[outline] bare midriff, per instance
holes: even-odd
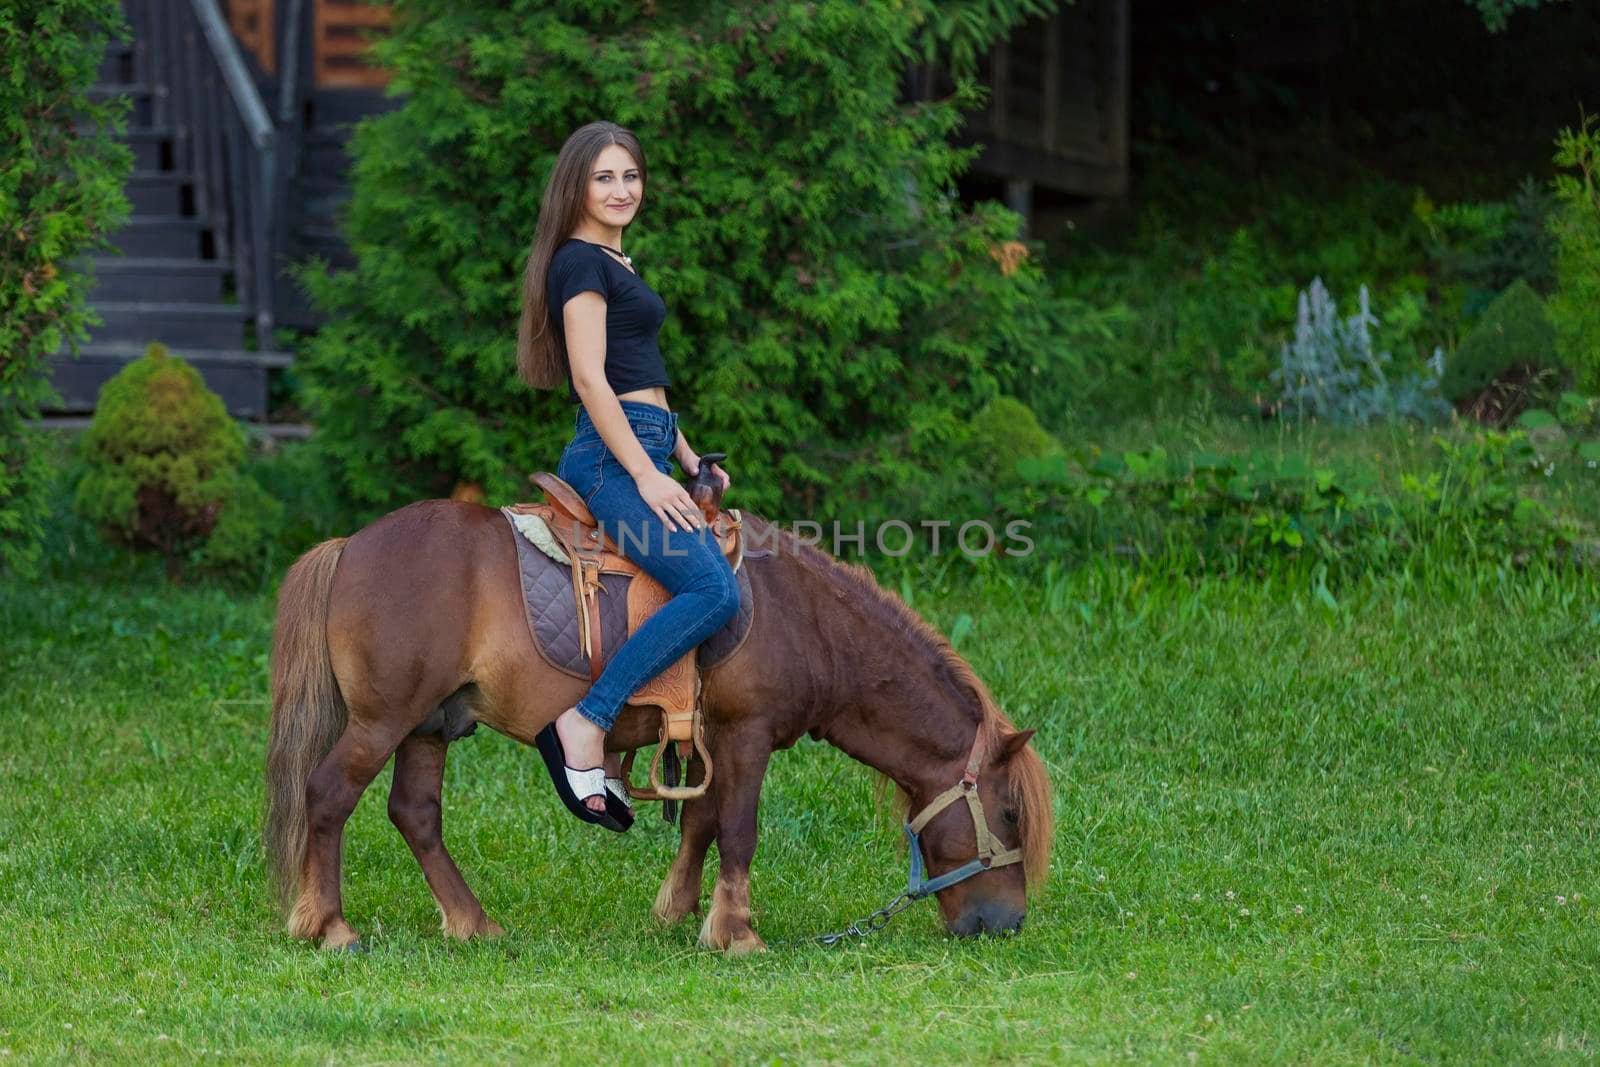
[[[666,410],[670,410],[667,403],[665,387],[659,386],[654,386],[617,394],[618,401],[624,400],[648,403]]]

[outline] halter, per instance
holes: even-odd
[[[934,798],[917,816],[906,823],[904,828],[910,847],[910,875],[906,894],[912,901],[934,894],[986,870],[1021,862],[1021,848],[1001,850],[989,830],[977,788],[979,768],[983,758],[983,730],[980,724],[965,770],[960,781]],[[919,834],[934,817],[961,799],[965,800],[972,817],[977,841],[977,856],[961,867],[930,879],[926,878]]]

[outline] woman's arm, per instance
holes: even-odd
[[[563,318],[574,387],[603,441],[629,474],[637,479],[643,473],[654,469],[653,463],[634,435],[615,393],[605,378],[604,369],[606,342],[606,301],[600,293],[586,290],[575,295],[563,307]]]
[[[680,428],[677,432],[677,438],[672,454],[678,461],[681,468],[688,474],[692,476],[698,471],[698,456],[689,445]]]

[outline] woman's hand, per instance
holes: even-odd
[[[642,499],[669,528],[692,532],[705,525],[704,517],[684,486],[671,476],[652,468],[635,477],[636,486]]]

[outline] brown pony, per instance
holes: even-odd
[[[512,530],[498,510],[470,503],[432,499],[405,506],[348,537],[318,544],[292,566],[280,590],[272,659],[272,712],[264,841],[290,934],[336,949],[353,946],[358,935],[343,916],[340,869],[343,826],[364,790],[393,754],[395,767],[387,812],[422,867],[451,937],[498,934],[443,845],[440,828],[441,785],[450,730],[438,731],[439,721],[479,722],[525,743],[582,695],[587,684],[548,667],[533,645],[526,624]],[[1053,829],[1051,792],[1042,762],[949,643],[860,565],[843,563],[747,512],[746,535],[775,552],[746,561],[754,603],[753,627],[738,652],[705,674],[702,699],[715,775],[707,795],[684,806],[680,846],[652,912],[669,924],[700,908],[702,862],[712,841],[717,842],[721,868],[699,938],[705,946],[737,953],[765,948],[751,924],[748,870],[756,845],[759,794],[770,755],[809,732],[891,779],[915,812],[960,781],[970,752],[981,753],[977,789],[993,836],[1007,849],[1020,848],[1022,863],[991,868],[936,893],[947,928],[957,934],[1016,930],[1023,919],[1027,889],[1045,878]],[[922,856],[931,875],[957,869],[975,857],[978,836],[965,804],[938,813],[921,833]],[[609,737],[608,747],[624,751],[656,742],[654,709],[628,707]]]

